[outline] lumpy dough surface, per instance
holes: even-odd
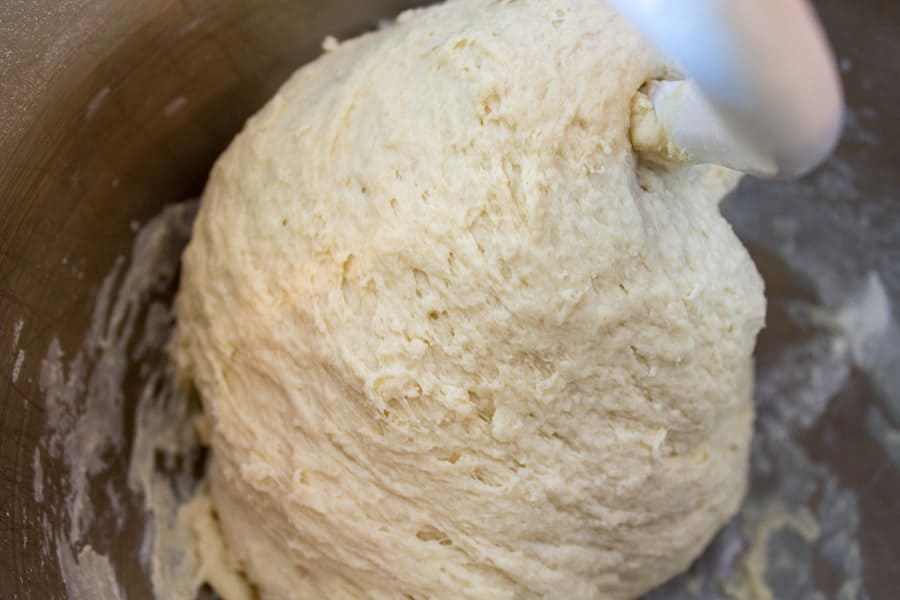
[[[764,317],[763,285],[755,267],[717,208],[737,176],[714,166],[665,171],[640,163],[629,141],[632,98],[646,81],[669,74],[668,66],[600,0],[458,0],[404,14],[390,27],[341,43],[298,71],[247,125],[214,167],[184,261],[173,353],[179,372],[193,381],[203,399],[210,452],[209,491],[230,557],[264,598],[625,598],[637,596],[685,569],[738,507],[744,495],[752,417],[752,351]]]

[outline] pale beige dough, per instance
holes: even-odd
[[[666,65],[600,0],[459,0],[401,16],[397,24],[339,45],[297,72],[250,122],[214,167],[184,261],[174,356],[182,374],[193,379],[204,400],[211,447],[210,492],[230,556],[265,598],[633,598],[685,569],[738,506],[744,493],[751,426],[752,350],[764,317],[763,285],[747,253],[717,210],[736,175],[710,166],[664,172],[639,164],[628,140],[632,100],[644,82],[667,73]]]

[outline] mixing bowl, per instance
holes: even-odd
[[[110,0],[13,0],[0,3],[0,598],[149,598],[158,579],[179,565],[154,562],[167,518],[155,509],[135,463],[170,477],[175,500],[188,495],[203,461],[202,451],[144,449],[136,424],[165,385],[161,378],[169,303],[177,284],[177,254],[186,237],[191,207],[183,205],[154,220],[166,206],[199,195],[210,165],[249,115],[263,103],[294,68],[316,56],[326,35],[349,37],[416,3],[399,0],[114,1]],[[746,181],[722,207],[765,277],[771,308],[757,354],[757,429],[749,497],[744,508],[687,575],[650,595],[659,598],[716,597],[725,594],[793,597],[895,598],[900,585],[900,346],[896,304],[900,296],[900,162],[900,4],[887,0],[821,0],[816,4],[839,56],[849,102],[848,125],[836,156],[812,175],[797,183]],[[147,260],[158,268],[142,273],[130,267]]]

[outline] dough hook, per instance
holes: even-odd
[[[721,164],[760,177],[785,179],[803,176],[824,161],[837,143],[843,123],[843,95],[836,62],[810,2],[803,0],[609,0],[627,18],[690,79],[652,82],[639,96],[634,107],[637,126],[632,129],[633,140],[638,151],[660,154],[667,160]]]

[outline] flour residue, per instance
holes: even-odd
[[[170,101],[164,108],[163,112],[166,117],[173,117],[185,107],[187,103],[187,99],[183,96],[178,96]]]
[[[120,256],[98,290],[89,329],[81,345],[69,355],[58,338],[52,341],[41,364],[40,384],[45,396],[47,433],[35,456],[35,498],[43,498],[42,452],[64,465],[68,476],[62,483],[65,495],[64,511],[54,536],[60,566],[71,598],[125,598],[114,571],[117,558],[104,553],[114,537],[124,534],[128,518],[145,524],[142,559],[158,598],[190,598],[199,586],[192,545],[175,523],[179,506],[192,498],[203,456],[191,424],[192,404],[172,385],[165,348],[172,326],[171,299],[176,285],[180,253],[188,239],[196,203],[172,205],[138,231],[129,262]],[[117,478],[128,468],[127,486],[120,485]],[[136,414],[130,415],[125,408],[136,403]],[[125,433],[133,431],[134,440],[129,442]]]
[[[121,600],[125,598],[108,557],[97,553],[89,544],[85,546],[75,555],[66,543],[59,543],[57,550],[67,592],[69,598],[76,599],[88,599]]]
[[[94,116],[105,101],[111,90],[110,86],[105,86],[97,92],[89,102],[86,108],[85,113],[86,119],[90,119]]]
[[[198,474],[196,467],[201,464],[203,456],[192,419],[200,407],[188,397],[186,391],[176,385],[167,370],[151,376],[151,382],[143,388],[137,409],[134,449],[129,470],[129,486],[132,491],[143,496],[148,518],[148,527],[141,553],[142,562],[147,565],[157,598],[190,598],[202,584],[190,525],[179,510],[194,497]],[[155,312],[151,307],[150,318],[159,319],[171,329],[171,312],[161,305]],[[138,348],[160,348],[153,341],[144,338]]]
[[[13,325],[12,346],[12,350],[15,356],[11,375],[11,380],[13,384],[17,383],[25,357],[25,353],[24,349],[19,348],[19,342],[24,324],[23,320],[20,319],[15,321]]]
[[[24,325],[24,320],[19,319],[14,322],[13,329],[13,341],[12,346],[14,351],[18,347],[21,335]]]
[[[24,362],[25,356],[24,350],[18,350],[13,366],[11,377],[12,382],[15,383],[18,381],[19,376],[23,362]]]
[[[43,467],[41,457],[40,448],[36,446],[33,456],[32,468],[34,476],[33,483],[33,488],[34,498],[37,503],[43,502],[44,495],[43,491],[44,487],[44,480]]]

